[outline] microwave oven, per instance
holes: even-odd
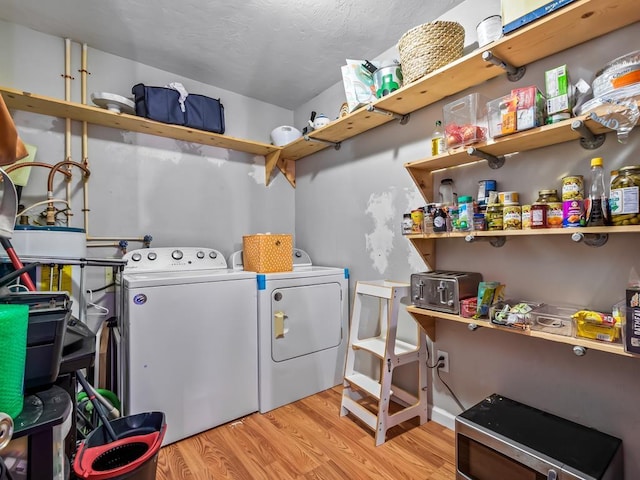
[[[520,403],[497,394],[493,394],[456,417],[455,421],[456,463],[456,480],[623,480],[622,441],[610,435]]]

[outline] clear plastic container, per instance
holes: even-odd
[[[474,211],[474,207],[473,200],[471,196],[460,196],[458,200],[458,230],[463,231],[469,231],[474,229],[473,219]]]
[[[445,135],[446,145],[449,149],[487,140],[487,129],[488,131],[486,110],[487,98],[478,93],[473,93],[447,104],[443,108],[443,113],[445,125]]]
[[[579,307],[564,306],[550,305],[548,304],[534,310],[531,315],[531,330],[540,331],[565,336],[575,336],[575,324],[572,315],[580,309]]]

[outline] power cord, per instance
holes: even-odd
[[[449,386],[442,378],[440,374],[440,369],[444,366],[444,362],[445,358],[442,356],[439,357],[434,365],[429,365],[430,353],[428,346],[427,347],[427,359],[426,364],[427,368],[432,369],[436,369],[436,373],[439,379],[442,383],[447,389],[455,401],[462,411],[465,411],[466,409]]]

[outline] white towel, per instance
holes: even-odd
[[[180,96],[179,101],[182,113],[183,112],[185,112],[185,107],[184,103],[188,95],[188,93],[185,88],[181,83],[177,82],[173,82],[168,85],[166,85],[166,88],[170,88],[175,90],[179,92]]]

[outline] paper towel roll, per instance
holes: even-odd
[[[25,367],[27,336],[29,309],[28,305],[19,305],[8,304],[0,306],[0,364],[2,368],[2,375],[0,375],[0,411],[5,413],[15,419],[21,413],[23,406],[23,383]]]

